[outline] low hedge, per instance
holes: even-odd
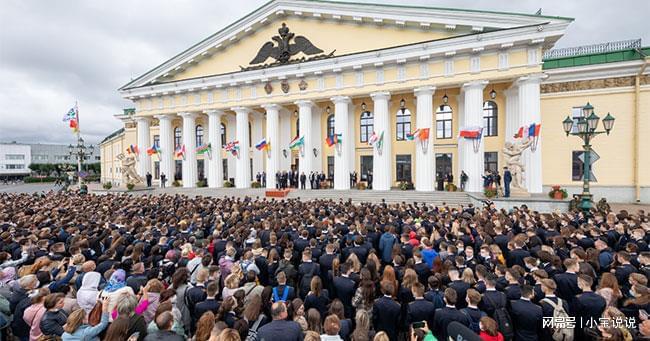
[[[23,180],[24,183],[37,183],[54,182],[58,180],[66,181],[65,180],[65,178],[61,177],[55,177],[48,176],[44,177],[24,177]]]

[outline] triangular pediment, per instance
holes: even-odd
[[[243,18],[188,49],[126,85],[121,90],[208,76],[234,73],[247,70],[271,67],[288,63],[297,63],[383,49],[426,41],[431,41],[518,27],[572,20],[565,18],[533,15],[397,5],[362,4],[341,2],[294,0],[275,0],[267,3]]]

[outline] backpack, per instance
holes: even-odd
[[[245,340],[246,341],[257,341],[259,340],[258,335],[258,330],[264,316],[263,314],[260,314],[255,322],[251,328],[249,329],[248,334]]]
[[[558,298],[558,304],[547,298],[540,300],[550,305],[553,309],[552,321],[566,321],[569,317],[562,304],[562,300]],[[572,341],[574,338],[574,329],[570,328],[554,328],[553,329],[551,325],[552,335],[552,339],[556,341]]]
[[[514,339],[514,329],[512,325],[512,321],[510,316],[507,310],[503,307],[498,307],[490,297],[486,295],[483,296],[489,301],[491,305],[495,307],[494,314],[493,318],[497,323],[499,331],[501,332],[505,341]]]
[[[479,332],[480,334],[480,319],[486,315],[483,311],[479,311],[480,315],[478,319],[479,320],[475,320],[471,314],[465,309],[462,309],[461,312],[468,317],[470,323],[469,327],[475,332],[478,334]]]

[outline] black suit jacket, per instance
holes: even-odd
[[[554,276],[554,279],[557,285],[557,296],[564,300],[569,301],[573,299],[575,295],[579,294],[582,290],[578,287],[577,280],[577,274],[573,273],[566,273],[561,273]]]
[[[465,308],[467,306],[466,297],[467,290],[470,288],[470,285],[465,282],[461,280],[457,280],[450,283],[449,282],[448,288],[452,288],[456,291],[457,295],[456,307],[459,309]]]
[[[408,304],[406,323],[409,324],[414,323],[412,322],[426,321],[429,326],[432,326],[434,321],[434,314],[436,309],[435,304],[427,300],[422,298],[423,299],[418,299]]]
[[[451,308],[446,306],[435,311],[434,320],[432,331],[438,340],[447,340],[447,327],[451,322],[456,321],[468,327],[470,326],[470,318],[465,314],[455,308]]]
[[[487,290],[483,295],[479,304],[479,309],[485,312],[491,317],[494,317],[494,313],[497,308],[505,308],[507,304],[507,300],[506,296],[503,292]]]
[[[382,331],[386,332],[388,335],[390,340],[397,340],[398,329],[400,318],[400,305],[390,298],[384,296],[377,299],[374,304],[372,313],[373,323],[377,332]]]
[[[515,332],[515,340],[520,341],[535,341],[539,340],[539,336],[542,331],[543,312],[541,307],[527,300],[521,299],[510,302],[510,313]]]
[[[334,277],[333,284],[335,292],[335,296],[340,299],[344,306],[346,318],[352,318],[353,311],[352,300],[356,291],[356,285],[355,281],[351,278],[347,277],[338,276]]]
[[[194,315],[199,317],[200,318],[203,314],[204,313],[208,311],[211,311],[216,315],[220,306],[219,302],[215,299],[213,298],[211,299],[207,299],[203,301],[196,304],[194,311]]]
[[[508,267],[512,267],[514,265],[519,265],[525,268],[525,265],[524,258],[531,256],[529,251],[522,249],[515,249],[511,251],[510,251],[507,259],[507,263]]]

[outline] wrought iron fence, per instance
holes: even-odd
[[[551,59],[584,55],[599,53],[604,53],[637,48],[641,48],[641,39],[633,39],[631,40],[627,40],[610,42],[590,45],[549,50],[545,52],[543,58],[545,59]]]

